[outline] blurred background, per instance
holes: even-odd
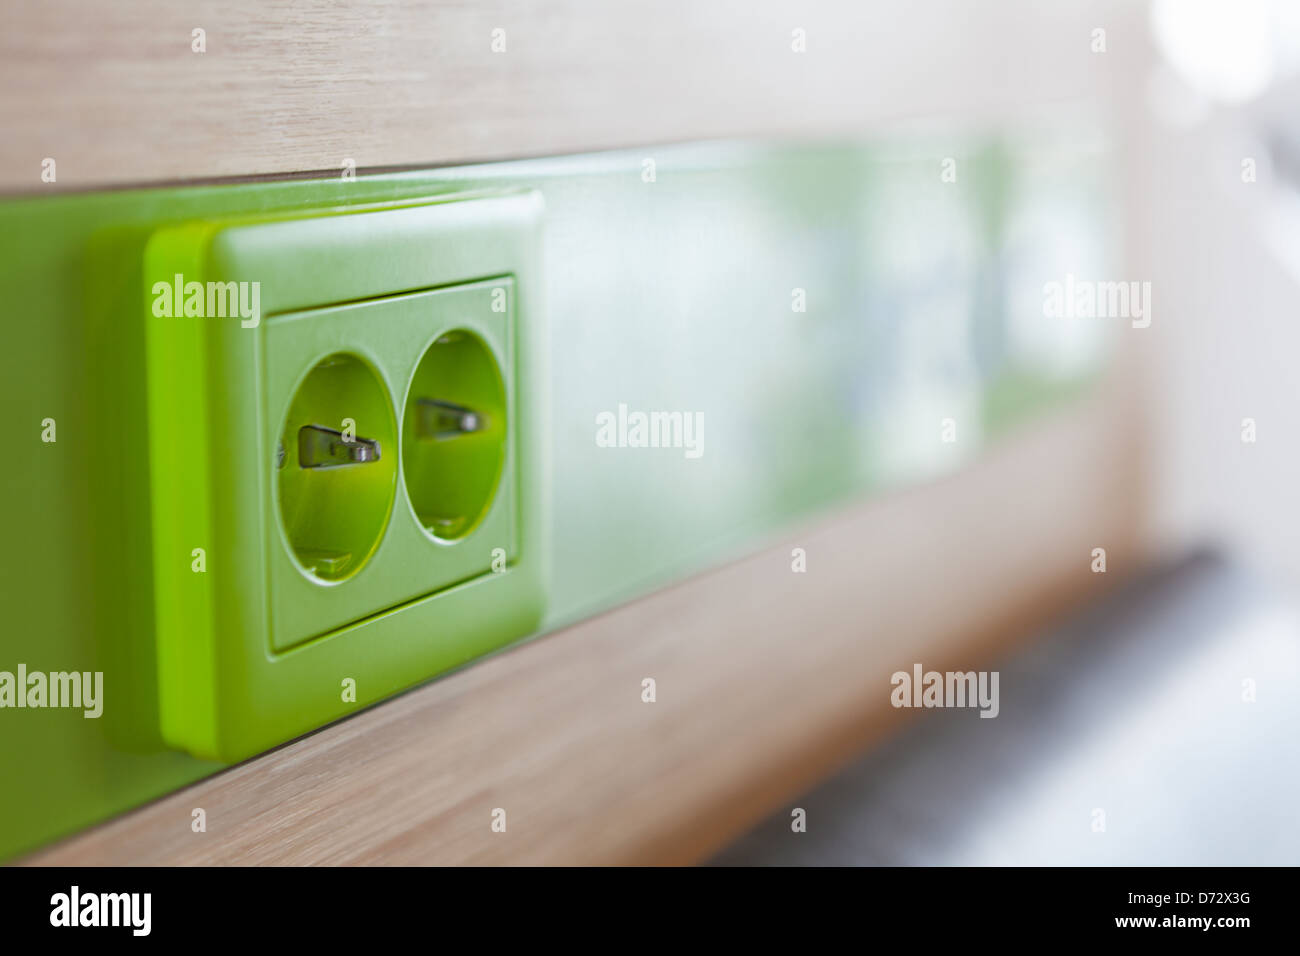
[[[1040,223],[1032,261],[1003,245],[1001,289],[1014,349],[1016,271],[1150,281],[1153,322],[1145,329],[1110,320],[1107,343],[1140,385],[1126,414],[1140,423],[1144,484],[1131,489],[1143,499],[1144,567],[1111,592],[1000,657],[1002,708],[997,720],[979,720],[975,712],[924,711],[831,781],[790,804],[806,811],[807,833],[793,832],[787,807],[714,858],[717,864],[1115,864],[1295,864],[1300,861],[1300,703],[1300,536],[1296,530],[1296,490],[1300,485],[1300,418],[1296,366],[1300,341],[1300,8],[1267,0],[1234,3],[1160,1],[1114,9],[1135,31],[1107,31],[1108,55],[1122,60],[1129,79],[1094,99],[1106,163],[1075,144],[1070,153],[1099,185],[1082,200],[1069,162],[1045,160],[1044,166],[1070,180],[1070,198],[1012,190],[1025,204],[1007,215],[1004,236],[1015,236],[1017,219]],[[1076,360],[1094,354],[1094,341],[1061,335],[1058,354]],[[1026,45],[1057,25],[1046,11],[1021,23]],[[1020,117],[1030,149],[1008,153],[1021,158],[1042,146],[1040,121]],[[1043,261],[1065,245],[1065,261]]]

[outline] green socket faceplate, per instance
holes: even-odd
[[[210,759],[238,760],[351,712],[533,631],[542,618],[545,478],[542,444],[545,416],[542,310],[534,291],[542,200],[534,192],[375,207],[259,221],[208,221],[160,228],[146,243],[144,261],[148,427],[161,737],[167,744]],[[418,377],[431,400],[504,395],[504,406],[485,413],[486,429],[450,439],[467,451],[432,458],[441,471],[402,466],[419,447],[401,438],[422,397],[411,392],[426,351],[462,339],[480,344],[481,360],[437,363],[437,374]],[[308,475],[298,463],[289,410],[340,430],[349,408],[356,437],[377,436],[378,460]],[[444,535],[415,504],[439,493],[408,486],[408,478],[435,484],[455,504],[461,483],[476,483],[490,503]],[[173,315],[191,281],[219,292],[261,302],[259,315]],[[341,374],[304,384],[323,361]],[[302,490],[313,482],[332,482],[330,491]]]

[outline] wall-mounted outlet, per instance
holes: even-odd
[[[144,259],[150,465],[160,721],[163,740],[201,756],[236,760],[327,722],[528,633],[540,623],[544,600],[544,332],[536,279],[541,200],[533,192],[267,219],[189,223],[160,229],[147,242]]]

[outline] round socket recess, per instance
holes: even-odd
[[[427,348],[414,373],[404,410],[402,430],[403,476],[413,512],[426,533],[437,540],[456,540],[469,534],[487,513],[496,494],[505,458],[507,429],[505,388],[498,361],[489,347],[477,334],[460,329],[442,334]]]
[[[339,582],[357,573],[371,556],[383,535],[391,513],[396,488],[396,426],[388,392],[375,370],[359,356],[339,352],[320,360],[301,381],[290,404],[272,466],[277,477],[279,509],[283,533],[300,569],[310,578],[327,583]]]

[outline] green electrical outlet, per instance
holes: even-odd
[[[203,757],[237,760],[348,713],[535,630],[544,607],[545,402],[541,302],[533,291],[542,202],[534,192],[332,211],[317,215],[177,224],[156,230],[145,245],[143,274],[159,717],[164,742]]]

